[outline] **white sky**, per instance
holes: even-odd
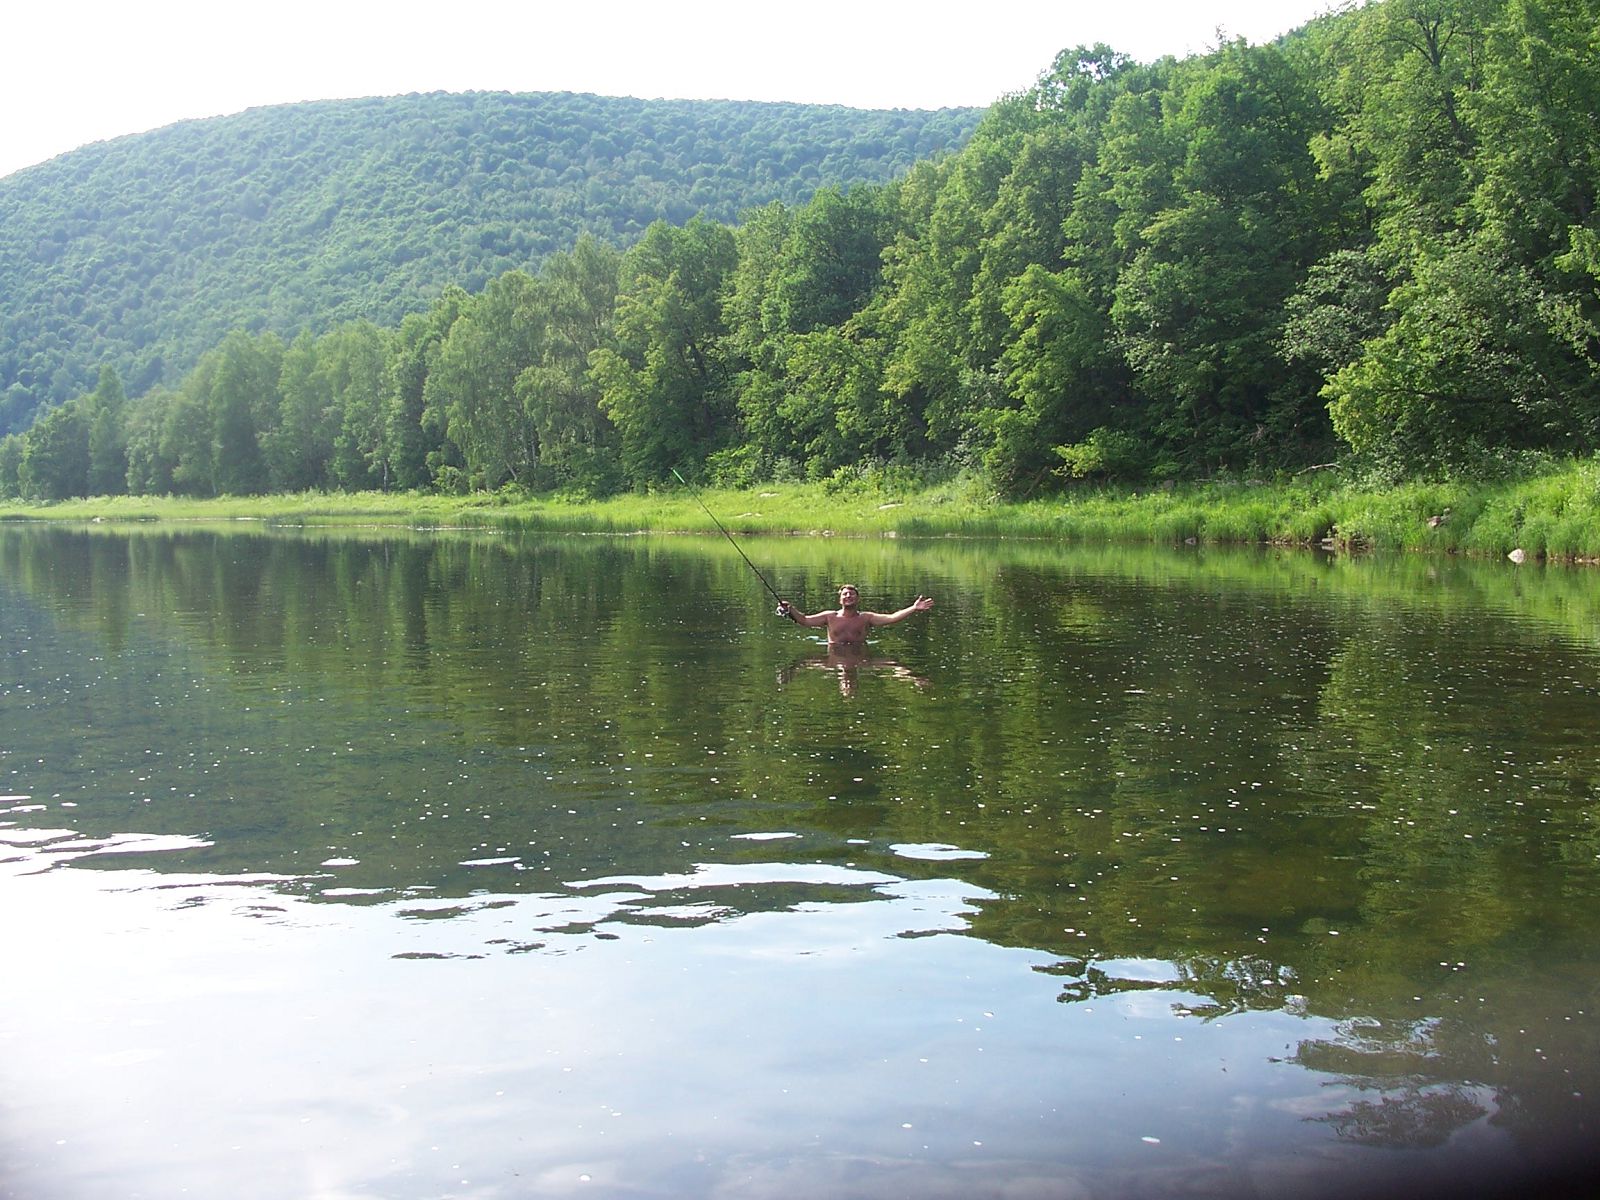
[[[1101,41],[1140,60],[1202,52],[1215,44],[1217,30],[1260,44],[1329,9],[1332,0],[1001,0],[947,4],[934,0],[741,0],[564,0],[425,0],[290,0],[234,5],[211,0],[21,0],[5,17],[6,64],[0,75],[0,176],[98,140],[266,104],[429,91],[578,91],[643,97],[772,100],[843,104],[863,108],[978,106],[1031,85],[1060,49]]]

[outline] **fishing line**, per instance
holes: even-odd
[[[674,468],[670,468],[674,476],[689,490],[703,510],[727,539],[756,576],[781,607],[786,603],[748,557],[729,532],[705,504],[697,489],[691,484]]]

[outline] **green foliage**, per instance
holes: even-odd
[[[539,317],[546,329],[537,360],[523,369],[515,383],[516,398],[535,426],[542,470],[556,481],[588,494],[606,494],[622,486],[616,429],[601,410],[599,385],[589,372],[590,355],[609,345],[623,257],[611,247],[585,236],[570,254],[556,254],[546,264],[539,281],[542,302]]]
[[[174,493],[173,464],[166,456],[163,444],[167,415],[174,403],[172,395],[164,389],[154,389],[128,406],[125,429],[127,462],[126,491],[135,496],[168,495]]]
[[[0,499],[15,499],[21,497],[20,467],[24,448],[24,441],[21,435],[12,434],[0,438]]]
[[[768,303],[775,309],[770,322],[783,331],[802,335],[820,328],[840,326],[863,306],[878,284],[888,222],[881,191],[860,186],[846,193],[834,186],[820,190],[807,204],[795,211],[781,249]]]
[[[796,458],[811,476],[819,478],[860,457],[903,444],[904,413],[884,389],[884,344],[873,328],[878,315],[873,309],[882,280],[882,257],[893,218],[893,197],[878,189],[856,188],[848,193],[826,188],[796,211],[777,206],[756,212],[736,236],[737,260],[722,304],[731,362],[740,367],[738,411],[746,433],[767,459]]]
[[[773,476],[772,465],[762,456],[758,446],[747,444],[718,451],[708,456],[706,463],[706,479],[710,486],[727,489],[748,488]]]
[[[495,279],[482,294],[466,302],[441,344],[425,386],[425,405],[442,413],[448,437],[463,456],[465,468],[474,485],[492,489],[506,482],[530,483],[539,457],[537,428],[515,393],[518,376],[541,357],[545,330],[538,318],[539,296],[535,279],[518,270]]]
[[[235,330],[213,354],[213,367],[204,401],[209,410],[211,438],[211,493],[223,495],[253,495],[268,491],[267,463],[261,449],[262,433],[273,426],[280,410],[279,381],[284,347],[278,339],[269,334],[256,338]]]
[[[1481,178],[1473,196],[1474,209],[1497,241],[1549,277],[1551,267],[1567,271],[1556,260],[1595,233],[1595,211],[1600,182],[1600,139],[1595,135],[1594,114],[1600,110],[1600,70],[1596,69],[1595,29],[1600,22],[1600,7],[1591,0],[1518,0],[1505,6],[1504,17],[1489,27],[1484,67],[1484,85],[1465,100],[1470,117],[1481,136],[1476,166]]]
[[[1108,323],[1081,271],[1069,268],[1055,273],[1033,263],[1007,285],[1001,300],[1013,332],[999,358],[1006,386],[1004,403],[979,415],[979,423],[990,439],[984,458],[986,470],[1004,492],[1014,494],[1041,481],[1051,460],[1044,448],[1099,426],[1114,411],[1114,398],[1125,393],[1125,374],[1108,351]],[[1097,465],[1083,474],[1097,474],[1105,468]],[[1122,470],[1133,465],[1130,458],[1115,469]]]
[[[86,478],[87,490],[91,495],[111,495],[126,491],[125,396],[120,378],[115,369],[109,365],[102,366],[95,391],[84,401],[88,432],[88,469]]]
[[[356,322],[329,335],[333,342],[320,367],[331,375],[335,411],[343,415],[335,438],[332,472],[338,485],[353,491],[387,487],[389,477],[386,420],[390,383],[391,337],[369,322]]]
[[[280,410],[277,422],[261,439],[274,491],[291,492],[328,486],[335,436],[339,427],[339,417],[331,390],[330,372],[319,370],[319,343],[307,330],[303,332],[286,349],[280,371]]]
[[[615,346],[596,349],[589,359],[600,393],[600,408],[619,430],[622,467],[635,487],[665,480],[676,467],[694,471],[699,460],[714,449],[733,409],[721,347],[724,331],[720,298],[737,256],[733,234],[726,228],[698,218],[678,229],[659,222],[623,257],[615,319]]]
[[[1503,556],[1519,546],[1530,555],[1600,562],[1600,457],[1561,460],[1539,455],[1508,456],[1496,478],[1382,485],[1330,469],[1272,482],[1224,482],[1157,487],[1099,484],[1021,502],[997,501],[981,477],[949,461],[929,466],[865,459],[812,483],[785,477],[783,465],[761,461],[746,445],[711,454],[703,477],[712,489],[701,498],[736,532],[830,532],[863,536],[974,537],[1094,541],[1107,543],[1258,542],[1311,546],[1330,538],[1344,550],[1401,550]],[[0,519],[43,517],[60,520],[222,520],[239,517],[291,523],[483,526],[574,531],[707,531],[704,509],[682,488],[646,489],[602,499],[582,499],[567,491],[534,496],[516,488],[452,496],[447,481],[435,493],[306,493],[206,500],[125,496],[63,501],[45,507],[20,501],[0,505]],[[0,438],[0,483],[13,450]]]
[[[118,320],[182,320],[183,346],[169,332],[130,334],[92,306],[119,293],[97,188],[68,170],[146,143],[113,143],[0,183],[0,240],[33,237],[15,258],[59,294],[91,245],[106,263],[43,320],[28,284],[0,332],[0,419],[52,395],[52,425],[25,434],[0,485],[37,497],[132,488],[203,495],[308,488],[648,492],[676,470],[743,484],[800,478],[846,486],[887,466],[921,473],[958,463],[988,496],[1033,497],[1082,482],[1278,478],[1338,459],[1370,480],[1505,478],[1527,453],[1579,458],[1600,450],[1600,233],[1593,114],[1600,98],[1596,0],[1385,0],[1319,19],[1273,46],[1228,42],[1202,57],[1138,65],[1102,45],[1062,52],[1034,86],[995,103],[958,151],[901,163],[898,177],[821,177],[814,149],[791,146],[792,188],[756,161],[769,129],[744,148],[680,127],[674,113],[735,118],[746,106],[662,106],[571,97],[436,97],[291,109],[304,123],[287,128],[281,109],[149,136],[185,150],[159,171],[172,227],[142,242],[141,296]],[[75,340],[53,331],[70,315],[156,359],[93,345],[117,370],[83,397]],[[667,202],[651,223],[601,218],[619,161],[635,200],[685,187],[701,213]],[[1249,505],[1231,509],[1221,535],[1249,539],[1268,526],[1319,536],[1333,524],[1323,508],[1296,520]],[[196,144],[225,160],[223,132],[254,136],[244,196],[195,164]],[[1348,540],[1401,538],[1415,515],[1343,513]],[[1148,521],[1163,535],[1211,536],[1203,513],[1176,502]],[[286,147],[328,168],[315,195],[274,171]],[[1582,541],[1564,512],[1516,529],[1546,548]],[[217,255],[256,307],[230,310],[205,273]],[[39,233],[58,174],[77,186],[74,215]],[[738,191],[742,222],[716,196],[742,171],[768,183]],[[162,282],[175,246],[196,273],[192,289]],[[845,117],[801,109],[819,146]],[[896,128],[934,130],[960,118],[911,114]],[[129,220],[156,202],[142,192],[116,210]],[[264,236],[245,253],[241,221]],[[329,144],[362,156],[332,164]],[[558,198],[581,178],[585,201]]]
[[[1468,97],[1482,88],[1487,30],[1505,0],[1387,0],[1354,14],[1345,43],[1335,49],[1333,65],[1341,71],[1333,80],[1345,108],[1348,134],[1370,164],[1367,198],[1381,240],[1402,255],[1410,255],[1459,229],[1471,196],[1473,160],[1480,140],[1469,119]]]
[[[1193,473],[1260,466],[1301,448],[1273,431],[1315,420],[1316,397],[1276,386],[1284,368],[1277,349],[1286,301],[1327,246],[1328,232],[1319,219],[1310,140],[1328,121],[1304,69],[1272,47],[1254,50],[1236,43],[1221,49],[1204,71],[1179,74],[1169,104],[1163,106],[1161,144],[1185,146],[1183,157],[1157,191],[1161,205],[1123,238],[1133,254],[1116,285],[1111,316],[1146,409],[1145,424],[1166,453]]]
[[[1345,329],[1363,342],[1353,354],[1336,318],[1322,321],[1320,339],[1305,321],[1293,330],[1298,350],[1332,367],[1326,391],[1336,432],[1358,451],[1387,462],[1392,473],[1472,469],[1498,451],[1532,448],[1585,452],[1595,447],[1600,364],[1594,289],[1572,270],[1595,199],[1593,107],[1600,81],[1591,39],[1600,12],[1593,3],[1493,2],[1442,5],[1425,0],[1393,0],[1367,8],[1351,24],[1346,80],[1362,81],[1348,93],[1350,139],[1364,148],[1372,165],[1367,196],[1378,238],[1376,250],[1396,280],[1379,330],[1373,327],[1370,302],[1355,300]]]
[[[18,488],[22,496],[37,500],[54,500],[87,495],[90,463],[88,423],[81,403],[69,402],[59,408],[52,410],[36,423],[24,442],[18,466]]]
[[[1326,378],[1360,357],[1363,346],[1380,336],[1391,321],[1385,307],[1394,283],[1371,249],[1337,249],[1311,267],[1285,305],[1285,322],[1278,349],[1287,364],[1307,368],[1315,378]]]
[[[1126,479],[1136,474],[1142,464],[1141,450],[1138,440],[1127,432],[1102,427],[1094,430],[1081,442],[1054,447],[1054,453],[1063,463],[1062,472],[1072,479]]]
[[[1556,332],[1559,310],[1530,269],[1468,244],[1418,264],[1415,279],[1398,289],[1390,305],[1398,315],[1395,325],[1367,344],[1360,359],[1335,374],[1327,387],[1334,426],[1356,451],[1396,459],[1403,467],[1471,464],[1485,448],[1576,450],[1593,447],[1600,432],[1600,386],[1593,357],[1578,355]]]
[[[24,429],[43,403],[60,403],[92,387],[99,362],[115,363],[133,396],[159,383],[174,384],[235,327],[272,330],[289,340],[304,326],[317,334],[362,318],[391,328],[456,283],[474,292],[510,269],[532,270],[588,233],[611,245],[627,246],[657,219],[679,224],[697,214],[730,223],[746,208],[777,200],[795,205],[831,183],[885,182],[921,159],[961,146],[982,114],[977,109],[864,111],[833,106],[613,98],[565,93],[514,94],[485,92],[331,101],[267,107],[94,144],[0,180],[0,294],[8,298],[0,326],[0,434]]]
[[[445,443],[447,421],[441,400],[431,410],[428,406],[427,382],[443,342],[456,321],[468,296],[459,287],[451,287],[433,304],[427,314],[410,314],[405,318],[396,337],[394,357],[390,365],[391,384],[385,417],[385,437],[392,480],[396,487],[404,489],[425,487],[433,478],[430,463],[443,467],[453,458]]]

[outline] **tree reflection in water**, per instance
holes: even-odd
[[[1244,1052],[1292,1091],[1289,1122],[1322,1145],[1453,1152],[1453,1138],[1495,1135],[1532,1155],[1595,1142],[1600,1063],[1600,855],[1596,590],[1591,575],[1507,575],[1471,564],[1003,547],[770,546],[780,585],[822,574],[939,590],[941,609],[881,646],[797,648],[751,604],[748,574],[731,552],[675,541],[158,530],[129,534],[0,527],[0,676],[7,792],[50,799],[51,856],[65,865],[257,883],[323,906],[384,911],[441,939],[403,953],[530,964],[663,929],[754,936],[788,914],[806,964],[872,962],[883,952],[874,935],[831,957],[813,955],[811,920],[887,907],[886,889],[938,919],[894,925],[894,937],[1028,967],[1005,980],[1049,1013],[1028,1036],[1063,1077],[1085,1047],[1066,1043],[1115,1007],[1184,1034],[1261,1039]],[[959,847],[966,856],[924,861],[895,852],[905,845]],[[1191,1036],[1174,1064],[1205,1080]],[[1218,1093],[1248,1088],[1236,1058]]]

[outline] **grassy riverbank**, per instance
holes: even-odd
[[[933,536],[1033,538],[1089,542],[1337,544],[1340,548],[1426,551],[1500,556],[1520,549],[1530,558],[1600,560],[1600,461],[1587,458],[1505,480],[1410,484],[1387,488],[1364,487],[1325,472],[1279,483],[1215,483],[1160,489],[1089,489],[1021,504],[996,502],[970,480],[900,487],[879,479],[841,488],[812,484],[777,484],[750,490],[704,492],[699,497],[728,529],[737,533],[791,533],[816,536]],[[715,532],[694,494],[680,489],[591,500],[503,493],[456,496],[421,494],[307,494],[201,500],[163,497],[104,497],[42,505],[0,503],[0,518],[72,521],[259,521],[276,525],[333,524],[603,532]]]

